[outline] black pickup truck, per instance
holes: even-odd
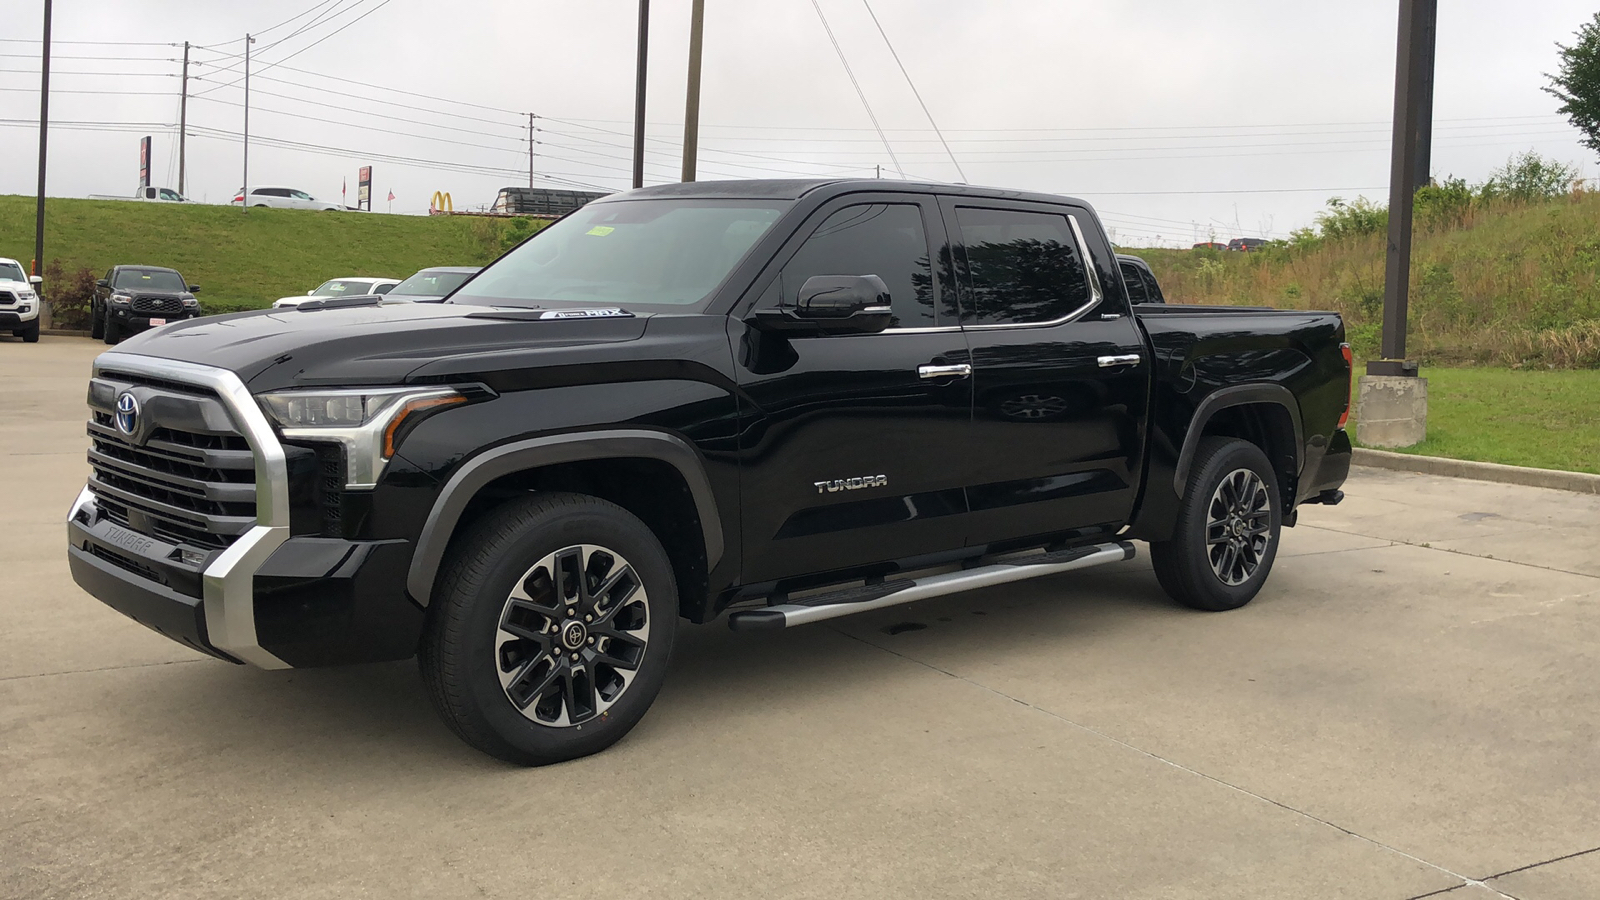
[[[1178,601],[1203,610],[1236,609],[1257,595],[1301,504],[1338,502],[1352,452],[1344,431],[1352,364],[1334,313],[1173,306],[1131,307],[1109,241],[1088,204],[1060,197],[947,185],[836,181],[754,181],[659,186],[596,200],[531,238],[435,305],[348,298],[174,324],[99,356],[89,386],[90,479],[69,512],[70,566],[78,585],[136,621],[219,659],[277,668],[419,658],[441,716],[469,744],[505,760],[538,765],[603,750],[639,722],[661,687],[680,620],[768,630],[1126,559],[1146,540],[1161,584]]]

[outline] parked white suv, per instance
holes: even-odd
[[[249,190],[249,206],[330,211],[336,211],[344,209],[340,204],[316,199],[307,192],[288,187],[259,186]],[[237,193],[231,205],[245,205],[245,191],[241,188]]]
[[[37,287],[42,281],[38,276],[28,276],[20,263],[12,259],[0,258],[0,331],[8,329],[16,336],[29,343],[37,342],[40,334],[39,310],[42,302],[37,292]]]
[[[295,296],[280,298],[273,303],[273,308],[282,308],[293,307],[309,300],[327,300],[343,297],[386,294],[400,283],[400,278],[349,277],[330,280],[303,296]]]

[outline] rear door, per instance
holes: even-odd
[[[931,195],[851,194],[828,202],[813,214],[755,282],[756,306],[793,305],[806,278],[819,275],[877,275],[888,285],[895,321],[889,330],[877,334],[788,338],[756,331],[738,319],[729,319],[744,398],[741,448],[745,577],[748,582],[763,582],[963,547],[965,500],[958,458],[963,455],[971,424],[970,364],[948,276],[934,260],[948,259],[937,202]]]
[[[1141,332],[1132,317],[1111,248],[1090,212],[1079,207],[947,197],[940,202],[952,241],[966,336],[974,366],[974,442],[978,470],[969,475],[969,542],[977,545],[1058,534],[1083,539],[1109,536],[1125,524],[1135,501],[1145,436],[1151,365]]]

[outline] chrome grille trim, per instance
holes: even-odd
[[[245,522],[243,534],[214,557],[203,573],[203,605],[209,639],[217,648],[241,660],[266,669],[288,668],[287,664],[259,646],[255,625],[253,578],[256,571],[289,536],[289,483],[284,450],[266,417],[240,378],[230,370],[112,350],[95,359],[95,377],[125,374],[215,394],[251,450],[255,479],[255,517]],[[230,451],[183,447],[173,443],[159,449],[190,465],[188,457],[205,461],[240,462],[237,456],[202,456]],[[69,513],[69,519],[96,496],[86,487]]]

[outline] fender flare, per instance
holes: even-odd
[[[714,567],[723,557],[725,541],[714,495],[698,452],[685,441],[670,434],[637,429],[573,433],[516,441],[479,453],[460,466],[440,491],[417,541],[406,581],[408,592],[423,608],[429,605],[435,581],[446,550],[467,505],[480,490],[497,479],[521,471],[558,464],[600,459],[650,458],[672,465],[684,478],[700,518],[708,568]]]
[[[1173,486],[1177,497],[1183,499],[1189,471],[1201,437],[1210,419],[1218,412],[1226,408],[1256,404],[1268,404],[1283,407],[1291,418],[1294,434],[1295,473],[1297,480],[1304,462],[1304,443],[1302,419],[1297,398],[1284,386],[1272,384],[1248,384],[1222,388],[1207,396],[1196,409],[1175,466]]]

